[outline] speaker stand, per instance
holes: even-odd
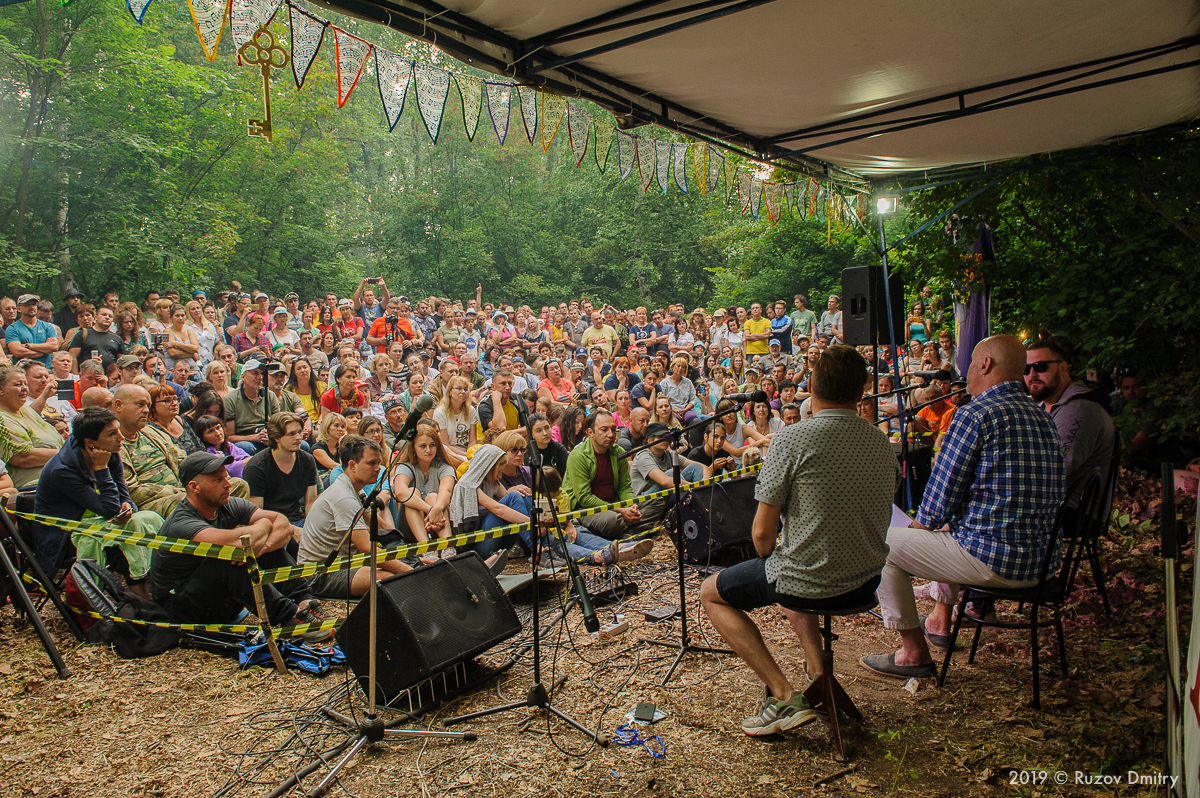
[[[686,599],[684,537],[681,521],[680,493],[681,479],[678,450],[681,438],[688,430],[702,425],[706,426],[729,412],[738,412],[742,403],[735,403],[733,408],[711,419],[706,419],[688,427],[670,431],[673,437],[671,447],[673,470],[673,502],[675,514],[675,535],[677,547],[677,562],[679,586],[679,605],[681,617],[681,638],[677,641],[642,638],[641,642],[665,648],[675,648],[679,651],[660,684],[665,687],[686,655],[693,653],[735,655],[732,650],[693,645],[688,630],[688,617]]]
[[[533,605],[532,614],[533,636],[533,684],[524,700],[448,718],[442,722],[448,726],[504,712],[530,708],[541,709],[555,716],[602,747],[609,746],[609,739],[597,731],[592,731],[553,705],[550,694],[541,680],[540,635],[540,580],[538,574],[541,547],[540,508],[538,501],[538,488],[540,481],[540,467],[531,468],[533,486],[531,515],[529,526],[534,574],[532,589]]]
[[[334,712],[326,712],[328,716],[352,730],[349,747],[320,783],[306,793],[311,798],[317,798],[323,795],[354,756],[367,745],[388,739],[430,737],[470,740],[477,739],[475,732],[460,732],[406,729],[388,729],[377,711],[376,659],[377,633],[377,577],[378,515],[380,504],[377,487],[364,501],[369,505],[370,519],[369,525],[370,545],[370,575],[368,591],[369,610],[368,633],[368,709],[362,721],[357,723],[350,717]]]

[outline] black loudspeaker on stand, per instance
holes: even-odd
[[[904,322],[905,318],[903,285],[900,275],[894,274],[888,278],[888,290],[885,294],[882,271],[877,267],[866,266],[844,269],[842,275],[843,343],[854,346],[885,344],[890,340],[901,342],[905,340]],[[886,295],[890,295],[891,303],[892,337],[888,335],[888,311]]]

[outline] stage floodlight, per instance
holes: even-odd
[[[876,198],[876,211],[878,215],[886,215],[895,213],[898,209],[899,203],[897,197],[887,196],[881,196]]]

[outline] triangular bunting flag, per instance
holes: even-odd
[[[338,107],[343,107],[348,100],[358,81],[373,47],[370,43],[333,25],[337,73]]]
[[[243,45],[252,40],[259,27],[266,25],[273,19],[279,8],[280,0],[232,0],[230,11],[230,28],[235,50],[239,52]]]
[[[655,140],[635,136],[639,175],[641,179],[641,185],[643,193],[648,190],[655,177]]]
[[[414,66],[414,86],[419,110],[426,129],[432,140],[436,145],[450,85],[450,74],[447,70],[418,62]]]
[[[598,169],[602,175],[605,170],[610,151],[615,129],[610,125],[597,123],[594,127],[594,131],[595,143],[593,148]]]
[[[145,14],[152,0],[127,0],[127,7],[137,23],[141,25]]]
[[[736,170],[736,181],[738,193],[739,207],[742,213],[745,213],[750,204],[751,188],[752,177],[749,172],[742,170]]]
[[[325,32],[330,23],[316,17],[289,3],[288,6],[291,31],[292,59],[292,68],[295,81],[298,89],[302,88],[304,81],[322,43]]]
[[[725,199],[728,200],[737,183],[739,171],[734,161],[730,158],[723,158],[722,161],[725,183]]]
[[[529,143],[533,144],[536,135],[537,121],[538,91],[534,87],[518,85],[517,89],[522,119]]]
[[[763,191],[763,187],[761,182],[758,178],[752,177],[750,183],[750,209],[753,217],[756,221],[759,216]]]
[[[628,177],[636,163],[636,144],[635,137],[622,131],[613,129],[616,134],[619,176],[622,181]]]
[[[503,146],[506,140],[509,127],[511,100],[513,84],[485,82],[488,112],[499,143]]]
[[[677,143],[672,145],[673,163],[675,182],[678,188],[682,193],[688,194],[688,187],[686,175],[686,164],[689,146],[687,144]]]
[[[390,132],[394,129],[404,109],[408,87],[412,79],[413,61],[403,58],[389,51],[375,47],[375,62],[378,87],[386,119]]]
[[[785,200],[789,209],[794,213],[796,212],[796,182],[785,184],[783,192]]]
[[[207,60],[211,62],[215,60],[220,39],[225,28],[226,18],[230,0],[188,0],[189,9]]]
[[[712,194],[716,192],[719,185],[720,178],[724,168],[724,157],[716,148],[711,145],[707,145],[708,175],[707,183],[708,185],[708,193]],[[729,189],[727,186],[726,197],[728,197]]]
[[[567,104],[565,99],[556,95],[552,95],[542,92],[542,110],[541,135],[543,152],[547,152],[559,130],[567,110]]]
[[[701,194],[704,195],[708,193],[708,152],[707,145],[703,144],[694,144],[689,145],[692,152],[693,160],[693,174],[696,180],[696,184]]]
[[[473,141],[476,134],[481,113],[482,101],[483,83],[481,79],[463,75],[455,75],[455,81],[459,90],[464,121],[464,125],[469,141]]]
[[[580,165],[586,154],[589,141],[592,119],[583,109],[573,104],[568,103],[567,119],[568,123],[568,135],[574,161],[576,168]]]
[[[768,218],[774,225],[778,220],[778,206],[780,194],[779,185],[775,183],[767,183],[764,197],[767,207]]]
[[[655,141],[655,172],[658,182],[663,193],[667,193],[669,185],[669,172],[671,164],[671,153],[672,147],[670,142],[660,141]]]
[[[827,216],[826,200],[827,190],[822,186],[818,186],[814,198],[814,208],[816,217],[818,222],[825,223]]]

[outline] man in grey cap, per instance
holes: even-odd
[[[60,340],[54,325],[38,318],[38,309],[39,295],[31,293],[20,295],[17,301],[19,317],[5,329],[5,339],[8,351],[14,361],[24,358],[35,359],[50,369],[50,354],[59,348]]]
[[[175,508],[160,530],[159,535],[196,542],[239,547],[241,535],[248,535],[260,568],[267,569],[295,565],[293,558],[286,551],[286,546],[300,535],[283,514],[258,508],[250,501],[230,496],[231,481],[226,469],[234,458],[199,451],[185,458],[179,468],[179,478],[186,490],[186,498]],[[228,623],[237,620],[242,611],[257,612],[253,586],[243,563],[201,556],[168,552],[158,549],[154,554],[150,580],[154,599],[179,623]],[[298,578],[261,587],[269,623],[276,626],[324,621],[319,601],[312,597],[307,578]],[[304,642],[322,642],[334,635],[331,629],[300,635]]]

